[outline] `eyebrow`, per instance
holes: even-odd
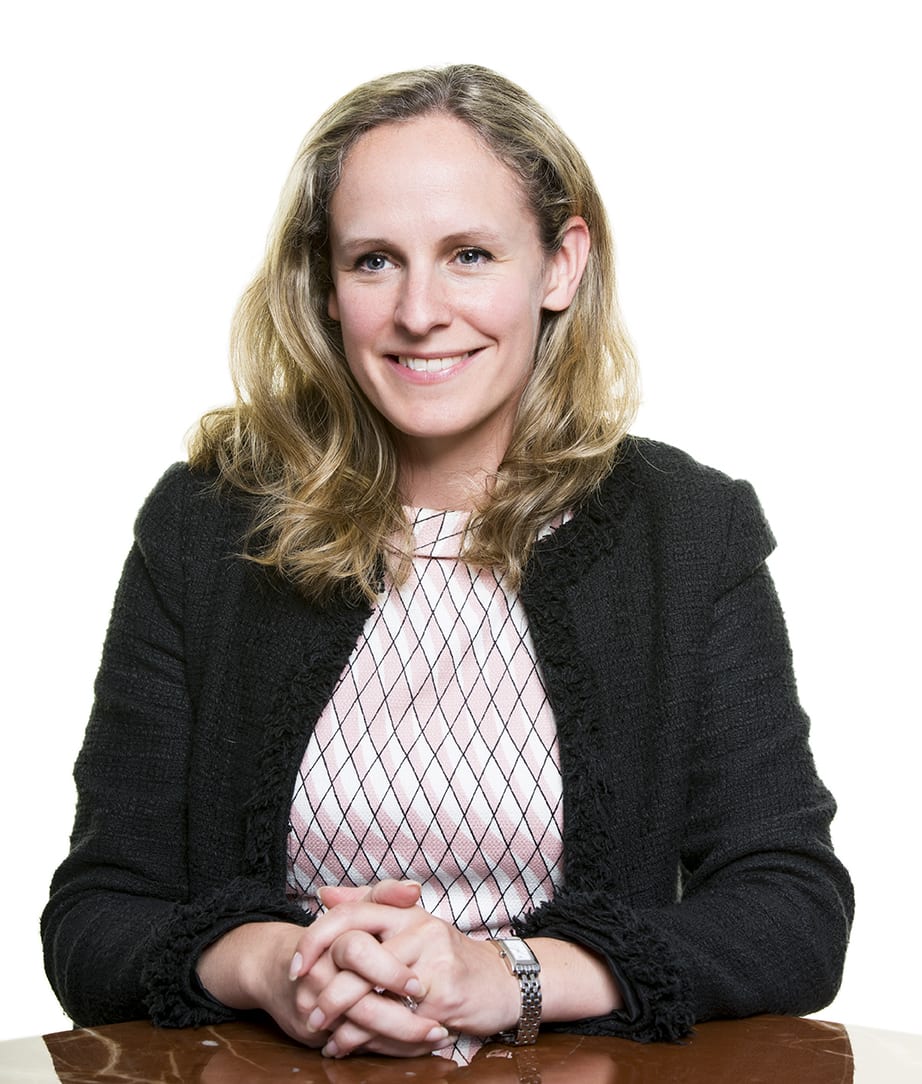
[[[339,241],[338,247],[349,250],[357,249],[362,250],[372,250],[385,248],[389,248],[389,242],[382,238],[358,238],[349,238]],[[331,233],[331,237],[335,240],[335,234]]]
[[[467,229],[454,232],[440,239],[440,244],[447,247],[468,245],[474,243],[492,245],[499,243],[501,239],[500,235],[493,229],[485,227],[474,226]],[[362,237],[345,237],[338,242],[338,247],[347,251],[371,251],[381,249],[389,249],[402,246],[395,246],[393,241],[382,237]]]
[[[460,245],[475,240],[490,244],[497,244],[501,239],[501,235],[489,228],[475,226],[465,230],[451,234],[443,238],[443,242],[450,245]]]

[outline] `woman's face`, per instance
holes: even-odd
[[[348,366],[367,397],[397,432],[403,449],[433,457],[447,452],[475,469],[495,470],[509,443],[516,408],[532,371],[542,309],[565,309],[576,287],[563,283],[573,259],[564,251],[548,257],[540,245],[537,224],[526,203],[517,177],[482,144],[469,126],[453,117],[437,114],[375,128],[360,139],[349,154],[330,206],[332,288],[328,304],[329,315],[340,323]]]

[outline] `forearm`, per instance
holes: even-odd
[[[41,919],[47,977],[68,1016],[79,1026],[93,1026],[140,1018],[147,1015],[142,975],[151,950],[151,930],[157,926],[169,906],[146,900],[126,901],[124,895],[102,891],[84,894],[63,889],[53,895]]]

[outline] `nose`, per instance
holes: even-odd
[[[423,337],[435,328],[447,325],[451,319],[451,311],[447,291],[447,284],[441,282],[437,271],[428,269],[407,270],[403,277],[394,314],[395,323],[406,332],[415,337]]]

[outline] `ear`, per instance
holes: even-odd
[[[542,308],[552,311],[563,311],[570,305],[584,272],[591,245],[589,230],[583,218],[575,216],[568,220],[560,247],[550,258],[548,262],[545,293]]]
[[[339,308],[335,288],[331,287],[328,295],[327,308],[327,312],[330,319],[336,322],[340,322]]]

